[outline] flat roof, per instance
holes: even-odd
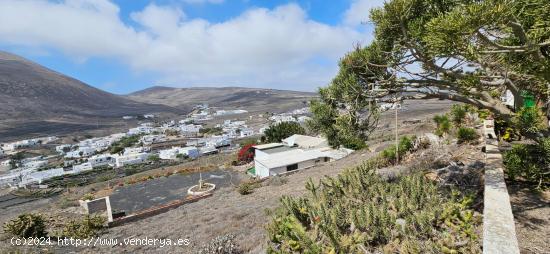
[[[261,150],[273,148],[283,146],[283,144],[281,143],[270,143],[268,144],[258,145],[252,146],[256,149]]]
[[[277,147],[260,150],[263,152],[268,154],[272,154],[284,152],[292,150],[299,149],[295,147],[281,146],[279,147]]]

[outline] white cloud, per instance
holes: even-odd
[[[369,20],[370,10],[374,8],[383,6],[385,0],[354,0],[350,8],[345,12],[344,16],[344,20],[346,24],[351,25],[358,25]]]
[[[84,59],[92,57],[107,57],[120,60],[138,71],[153,71],[164,77],[158,81],[173,85],[229,85],[258,86],[289,89],[312,90],[327,83],[337,70],[337,60],[357,42],[364,42],[370,37],[344,25],[332,26],[310,20],[302,8],[294,4],[283,5],[272,9],[256,8],[248,10],[238,16],[224,22],[213,23],[200,19],[186,20],[184,12],[176,7],[151,4],[141,11],[131,14],[131,18],[140,26],[130,26],[121,20],[118,6],[107,0],[67,0],[63,2],[53,2],[33,0],[1,0],[0,5],[0,42],[14,45],[53,48],[61,51],[75,59]]]

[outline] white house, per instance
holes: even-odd
[[[166,141],[166,136],[162,134],[158,134],[160,135],[146,135],[140,138],[140,141],[144,144],[149,145],[155,143],[163,142]]]
[[[278,123],[285,122],[296,122],[296,118],[294,116],[290,115],[273,115],[275,116],[271,116],[270,119],[271,120],[278,124]]]
[[[161,150],[159,154],[160,159],[171,160],[173,160],[177,158],[178,154],[181,154],[193,159],[197,158],[200,154],[199,150],[195,147],[172,147],[171,149]]]
[[[230,142],[229,138],[222,136],[216,136],[206,139],[205,146],[208,146],[217,148],[229,146],[231,145],[231,140]]]
[[[74,165],[73,166],[73,173],[78,173],[86,171],[92,170],[93,168],[92,164],[89,162],[85,162],[85,163]]]
[[[91,167],[94,168],[95,168],[112,164],[113,160],[112,155],[108,154],[100,154],[91,157],[88,159],[88,163],[90,163]]]
[[[28,140],[24,140],[8,143],[6,143],[2,144],[2,149],[6,151],[12,151],[21,148],[23,148],[35,146],[42,142],[41,140],[37,139],[26,139]]]
[[[217,111],[216,111],[215,115],[218,116],[228,115],[239,114],[247,113],[249,111],[245,110],[219,110]]]
[[[36,169],[47,166],[48,165],[48,161],[46,160],[38,160],[34,161],[30,161],[25,163],[24,162],[22,166],[25,168],[32,169]]]
[[[350,154],[353,150],[346,149],[342,148],[337,150],[330,147],[326,139],[301,135],[294,135],[284,140],[282,143],[274,143],[254,146],[255,152],[254,164],[255,166],[255,173],[257,177],[264,178],[270,176],[281,174],[297,170],[304,169],[326,162],[343,158]]]
[[[141,147],[128,147],[124,149],[124,153],[122,154],[127,155],[132,154],[146,152],[148,152],[152,149],[149,147],[143,147],[139,146]]]
[[[240,130],[240,136],[241,138],[246,137],[253,136],[255,134],[253,130],[249,128],[244,128]]]
[[[139,127],[129,129],[128,134],[129,135],[149,134],[150,134],[155,131],[155,128],[150,126],[145,126],[141,125],[143,126],[137,126]]]
[[[24,176],[20,184],[21,185],[34,184],[32,183],[40,184],[44,181],[50,179],[54,177],[64,175],[68,173],[62,168],[53,168],[55,169],[51,169],[42,171],[36,171]]]
[[[55,148],[56,152],[58,152],[60,154],[65,154],[66,151],[70,151],[70,150],[72,147],[72,145],[68,144],[64,144],[62,145],[56,146]]]
[[[78,147],[78,149],[70,152],[66,153],[65,158],[76,158],[87,157],[92,155],[96,153],[96,148],[90,147]]]
[[[113,156],[114,160],[114,166],[118,168],[118,167],[122,167],[126,165],[140,164],[146,161],[149,155],[148,153],[143,152],[141,153],[133,153],[129,154],[117,155]]]
[[[191,124],[188,124],[184,125],[180,125],[180,130],[183,135],[195,135],[201,131],[199,130],[203,127],[200,125]]]

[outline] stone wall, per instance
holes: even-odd
[[[494,139],[487,134],[487,129],[485,133],[486,144],[485,148],[486,152],[486,161],[485,174],[483,224],[483,253],[492,254],[513,254],[520,253],[515,230],[515,225],[510,202],[509,196],[504,178],[502,155],[498,148],[498,141]],[[486,122],[484,128],[489,127]]]

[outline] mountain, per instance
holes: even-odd
[[[177,111],[175,109],[162,105],[156,105],[138,102],[94,88],[80,81],[51,70],[21,57],[0,50],[0,108],[2,112],[0,120],[35,119],[43,119],[65,117],[88,117],[92,116],[109,117],[118,117],[124,115]]]
[[[197,104],[208,103],[211,107],[232,109],[237,108],[252,111],[283,111],[298,107],[304,107],[308,101],[317,96],[317,93],[270,89],[235,87],[205,87],[177,88],[161,86],[156,86],[126,95],[128,98],[145,103],[163,104],[167,106],[178,108],[191,106]]]

